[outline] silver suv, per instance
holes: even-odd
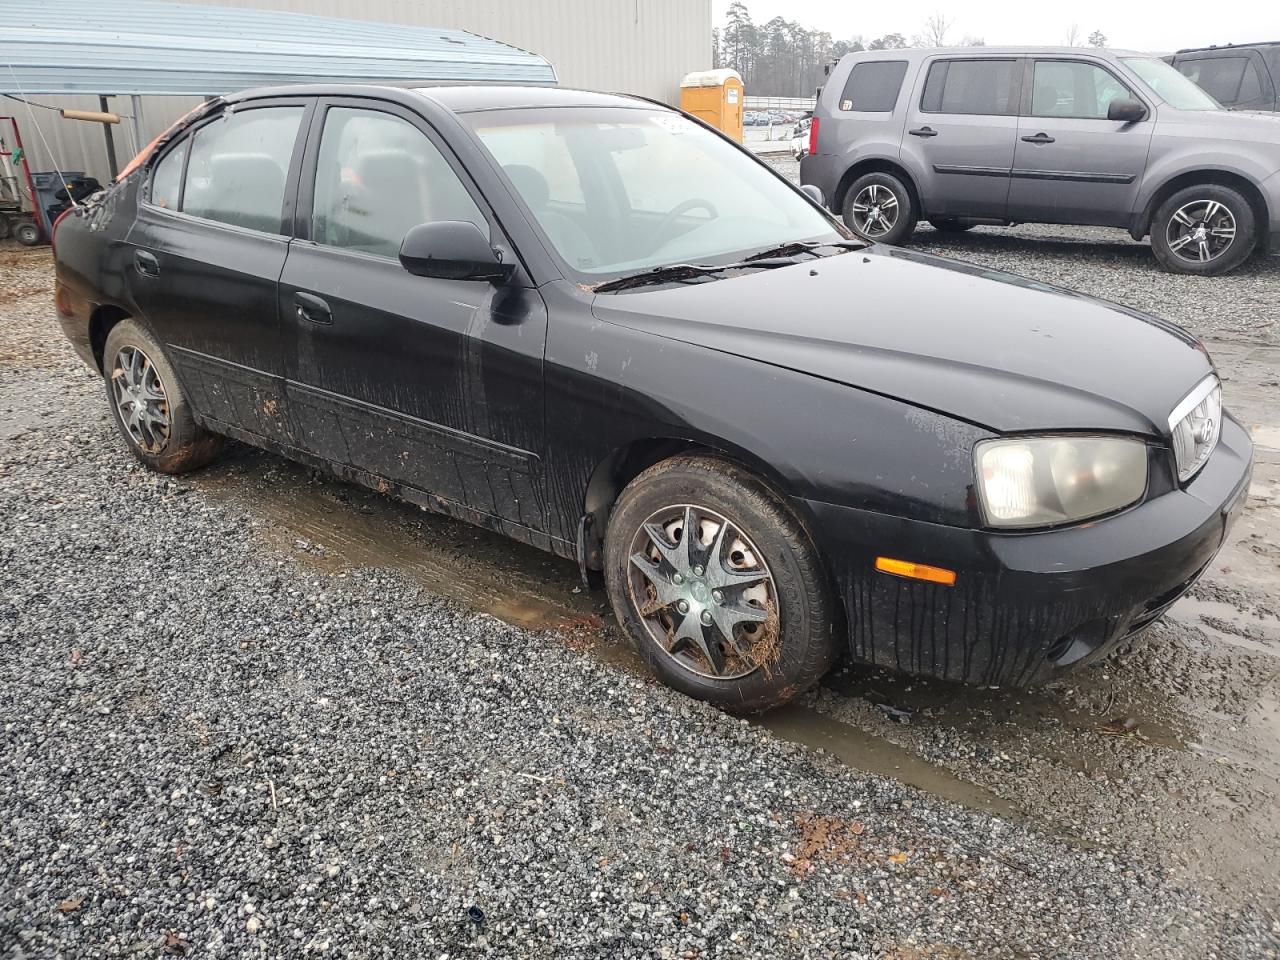
[[[1169,64],[1145,54],[1072,48],[980,48],[884,50],[847,55],[832,68],[814,110],[809,155],[801,160],[801,182],[818,188],[852,229],[867,240],[903,243],[922,217],[942,231],[962,231],[975,224],[1054,223],[1125,227],[1136,240],[1150,235],[1155,258],[1170,271],[1210,275],[1233,270],[1257,248],[1280,249],[1280,117],[1229,112]]]

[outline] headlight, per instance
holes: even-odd
[[[975,455],[980,496],[987,525],[999,527],[1032,527],[1074,522],[1118,510],[1139,500],[1146,490],[1148,469],[1146,446],[1141,440],[1113,437],[1027,437],[984,441],[976,444]]]

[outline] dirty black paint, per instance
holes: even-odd
[[[82,357],[92,363],[92,331],[120,315],[140,318],[166,343],[199,422],[214,430],[593,566],[598,564],[612,498],[636,470],[681,448],[715,450],[755,470],[787,498],[815,541],[845,612],[854,658],[904,671],[990,684],[1026,684],[1098,659],[1185,591],[1217,549],[1249,475],[1251,445],[1238,424],[1228,419],[1218,451],[1190,485],[1177,486],[1165,417],[1212,365],[1194,339],[1154,318],[1025,280],[888,248],[828,257],[816,273],[804,263],[710,282],[595,294],[573,282],[500,171],[452,110],[507,106],[513,91],[442,88],[428,93],[305,86],[227,98],[242,107],[259,99],[305,106],[277,236],[216,224],[150,206],[138,190],[149,174],[146,166],[62,223],[57,240],[57,277],[79,308],[61,324]],[[322,109],[354,102],[408,118],[442,148],[487,218],[493,242],[516,268],[505,285],[410,276],[393,260],[320,246],[310,240],[309,209]],[[973,446],[984,438],[1023,430],[1118,432],[1144,437],[1152,454],[1147,499],[1119,516],[1063,530],[1003,535],[983,530],[974,495]],[[957,570],[955,587],[909,581],[874,571],[881,554]],[[532,113],[545,116],[547,98],[654,110],[650,103],[547,90]],[[329,322],[315,323],[296,312],[297,295],[323,300]],[[159,277],[143,276],[133,264],[139,250],[157,258]]]

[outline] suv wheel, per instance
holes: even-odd
[[[112,418],[134,456],[150,469],[164,473],[177,474],[201,467],[213,459],[221,449],[221,439],[196,424],[175,372],[158,342],[135,320],[123,320],[110,331],[104,350],[105,386]]]
[[[1204,275],[1223,274],[1237,267],[1252,253],[1256,243],[1256,225],[1253,210],[1245,198],[1236,190],[1215,183],[1183,189],[1175,193],[1160,206],[1151,225],[1151,242],[1155,257],[1164,268],[1176,272]]]
[[[843,218],[847,226],[862,238],[869,241],[895,244],[903,242],[915,229],[917,218],[910,192],[902,181],[892,174],[877,172],[861,176],[851,186],[845,196]]]
[[[607,528],[604,570],[610,598],[619,621],[655,673],[672,688],[738,713],[756,712],[784,703],[816,683],[833,665],[839,652],[832,601],[823,567],[805,530],[776,493],[740,465],[714,457],[688,455],[665,460],[640,474],[622,492]]]

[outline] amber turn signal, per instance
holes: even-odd
[[[952,570],[901,560],[884,557],[876,557],[875,566],[878,571],[898,576],[951,586],[956,583],[956,573]]]

